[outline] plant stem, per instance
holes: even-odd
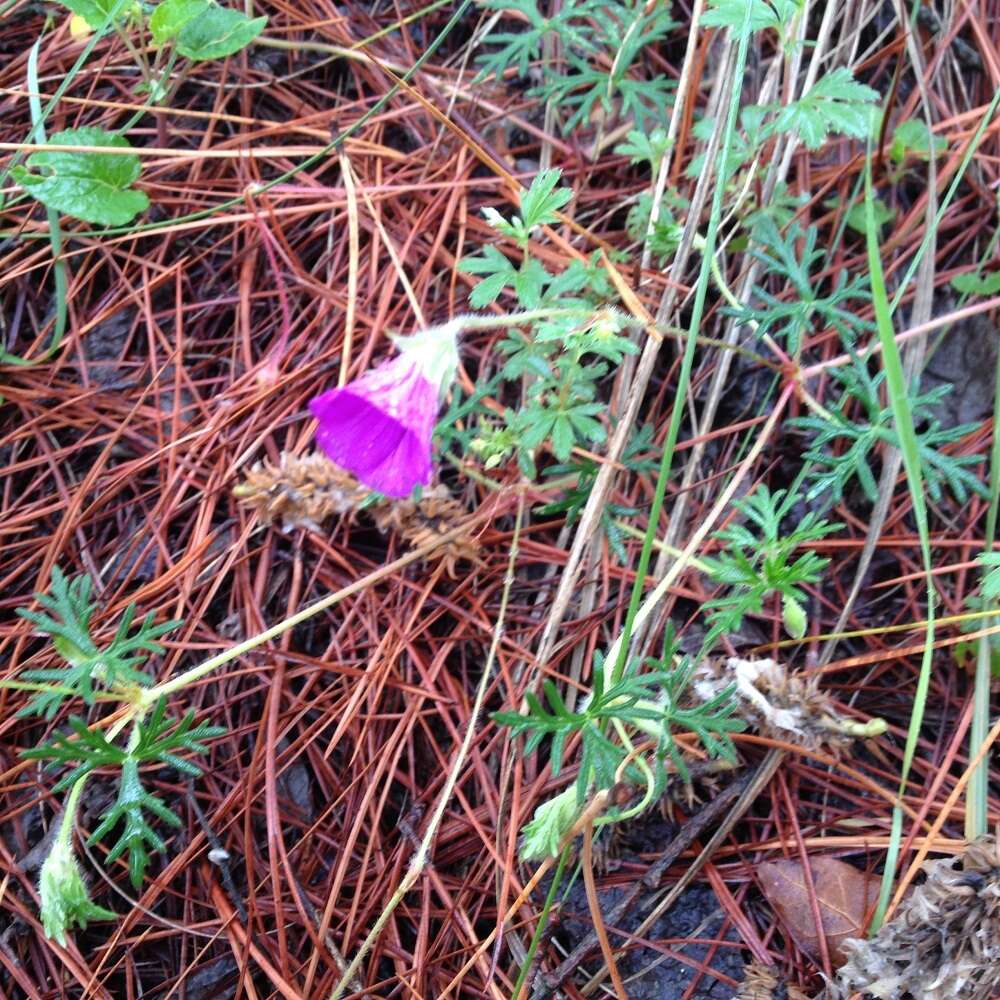
[[[86,782],[89,775],[84,775],[74,782],[66,799],[63,810],[57,835],[57,842],[71,847],[72,837],[76,815],[82,793]]]
[[[142,689],[137,696],[132,715],[146,711],[159,700],[187,687],[224,665],[265,643],[280,636],[308,619],[410,564],[423,558],[440,546],[468,530],[471,523],[485,518],[485,514],[443,534],[331,594],[327,595],[300,611],[258,634],[241,642],[177,676],[148,689]]]
[[[984,635],[978,640],[974,686],[974,704],[969,736],[970,758],[974,757],[985,741],[989,727],[990,705],[990,691],[992,680],[991,638]],[[986,833],[988,829],[988,792],[989,762],[985,759],[972,774],[967,791],[967,805],[965,821],[965,835],[967,840],[972,840]],[[985,531],[985,553],[992,551],[995,539],[1000,499],[1000,433],[994,431],[990,461],[990,498]],[[1000,355],[997,356],[995,374],[994,409],[994,428],[997,428],[997,417],[1000,412]]]
[[[82,792],[90,775],[89,771],[74,782],[66,799],[56,840],[67,846],[71,846],[72,836],[77,810]],[[111,742],[131,720],[131,716],[125,716],[109,728],[106,739]]]
[[[482,314],[478,313],[460,314],[450,321],[465,330],[485,330],[526,325],[539,320],[573,316],[587,317],[593,315],[597,310],[591,308],[549,307],[502,315]]]
[[[557,867],[552,879],[532,937],[512,992],[512,1000],[519,1000],[531,969],[543,934],[548,922],[549,915],[567,863],[571,852],[568,845],[561,852]]]
[[[732,76],[732,87],[726,124],[716,158],[716,182],[691,319],[662,458],[650,511],[646,535],[641,552],[625,623],[619,642],[617,655],[612,661],[611,683],[617,681],[624,671],[640,605],[671,467],[693,365],[696,341],[705,307],[711,264],[721,217],[723,196],[726,185],[726,167],[740,103],[743,77],[749,45],[751,4],[747,4]]]

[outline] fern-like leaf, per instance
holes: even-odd
[[[96,696],[95,683],[110,688],[133,685],[148,686],[151,681],[147,674],[137,669],[151,653],[163,653],[160,637],[182,624],[176,620],[154,625],[152,612],[133,629],[136,608],[133,603],[127,607],[109,644],[101,648],[92,636],[91,619],[98,606],[90,600],[93,584],[88,575],[69,580],[58,567],[53,567],[49,594],[34,595],[45,612],[20,609],[16,612],[35,626],[38,632],[51,638],[53,645],[67,665],[63,667],[26,670],[21,675],[21,680],[44,686],[20,714],[36,714],[52,719],[66,697],[78,697],[87,705],[93,704]]]
[[[810,149],[819,149],[831,134],[845,135],[856,138],[865,138],[871,130],[873,105],[880,96],[874,89],[856,81],[848,68],[841,66],[821,77],[803,97],[779,109],[776,118],[765,130],[765,134],[789,132],[794,134]]]
[[[195,724],[193,711],[178,720],[166,717],[166,704],[161,698],[145,721],[138,721],[129,746],[123,749],[108,741],[102,733],[90,730],[83,720],[75,717],[70,720],[71,734],[59,734],[47,745],[21,753],[25,759],[47,760],[49,769],[65,766],[72,768],[55,786],[56,792],[67,788],[100,766],[119,768],[121,773],[116,801],[89,838],[91,843],[98,842],[122,822],[124,827],[108,855],[109,864],[128,852],[130,879],[137,888],[149,864],[150,852],[164,850],[165,844],[146,814],[177,828],[181,820],[158,796],[144,789],[139,769],[141,764],[157,764],[171,767],[190,777],[201,776],[201,768],[179,754],[208,752],[203,741],[225,733],[224,728]]]

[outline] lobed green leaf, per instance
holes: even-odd
[[[141,173],[140,160],[124,137],[95,127],[83,127],[56,133],[48,139],[47,145],[106,147],[114,152],[37,151],[27,158],[27,167],[15,167],[11,174],[36,199],[52,209],[93,224],[104,225],[125,225],[148,207],[149,199],[145,193],[131,188]]]

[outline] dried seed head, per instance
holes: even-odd
[[[785,666],[769,659],[754,661],[731,657],[723,665],[717,661],[704,664],[695,675],[694,690],[695,696],[706,702],[734,683],[742,706],[741,715],[760,733],[813,749],[824,747],[835,752],[845,750],[855,738],[873,736],[885,731],[881,719],[865,726],[839,715],[830,698],[819,688],[819,677],[789,672]]]
[[[371,515],[380,531],[398,533],[412,549],[421,547],[461,525],[466,512],[442,485],[426,491],[420,501],[382,499],[372,505],[370,492],[320,451],[300,458],[283,452],[278,463],[257,463],[233,492],[240,502],[254,510],[263,521],[281,521],[284,530],[303,528],[319,531],[323,521],[335,515],[353,515],[361,508]],[[442,561],[449,575],[454,579],[459,561],[476,562],[479,551],[478,542],[469,530],[437,547],[427,558],[431,561]]]
[[[733,1000],[778,1000],[783,997],[789,1000],[806,1000],[806,995],[794,985],[786,984],[779,976],[775,967],[752,963],[744,967],[744,978]]]
[[[278,463],[257,463],[233,492],[242,504],[251,508],[265,521],[280,521],[284,530],[307,528],[318,530],[323,521],[335,515],[353,512],[369,493],[348,473],[338,467],[320,452],[303,456],[282,453]]]
[[[908,996],[916,1000],[989,1000],[1000,992],[1000,842],[996,836],[984,836],[971,843],[962,856],[925,862],[926,880],[903,902],[894,919],[883,926],[875,938],[869,941],[849,940],[844,946],[850,957],[827,992],[831,998],[847,997],[860,990],[884,1000]]]
[[[383,532],[396,531],[413,548],[419,548],[458,527],[462,522],[464,511],[457,501],[450,497],[444,487],[439,486],[425,493],[419,503],[406,500],[383,505],[373,511],[376,526]],[[463,532],[434,550],[434,559],[443,562],[450,577],[455,579],[457,563],[461,561],[474,562],[478,560],[479,544],[471,532]]]

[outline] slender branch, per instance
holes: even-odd
[[[481,512],[470,520],[439,536],[331,594],[327,595],[300,611],[258,634],[239,643],[181,674],[154,687],[139,691],[136,700],[136,711],[145,712],[159,700],[195,683],[215,670],[263,644],[282,635],[315,615],[423,558],[443,544],[468,531],[470,525],[493,516],[493,510]]]
[[[497,618],[490,646],[477,689],[468,725],[461,746],[448,775],[424,835],[405,875],[352,960],[344,971],[339,983],[331,994],[329,1000],[339,1000],[360,968],[362,962],[378,938],[394,911],[424,871],[440,825],[472,744],[503,632],[509,598],[513,583],[524,507],[524,493],[518,497],[518,506],[508,562]]]

